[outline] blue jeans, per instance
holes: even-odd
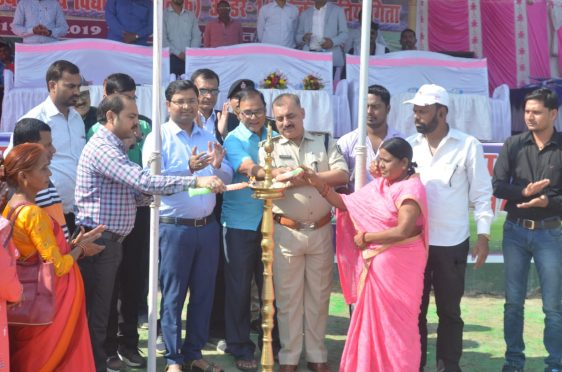
[[[542,295],[543,309],[545,316],[544,343],[548,356],[544,361],[549,368],[560,368],[562,356],[562,234],[561,228],[529,230],[507,220],[504,225],[503,249],[505,272],[505,287],[506,301],[504,309],[504,337],[507,349],[505,355],[506,363],[516,367],[523,368],[525,362],[523,334],[524,306],[527,290],[527,284],[531,258],[533,258],[538,272]]]

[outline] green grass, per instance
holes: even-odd
[[[495,216],[491,228],[491,237],[489,245],[491,254],[501,253],[501,245],[503,237],[503,225],[505,221],[506,213],[502,212]],[[472,246],[476,239],[476,225],[474,221],[473,215],[471,209],[470,218],[469,216],[471,237],[470,240]]]
[[[503,364],[503,356],[505,349],[503,338],[503,299],[498,297],[464,297],[462,304],[462,310],[465,324],[463,356],[461,360],[461,366],[464,372],[485,372],[500,371]],[[338,371],[340,357],[344,346],[347,329],[349,322],[348,309],[336,283],[331,297],[330,312],[326,342],[329,352],[329,364],[332,371]],[[528,299],[526,305],[525,334],[527,363],[526,371],[540,371],[544,368],[543,359],[546,354],[542,342],[543,318],[540,299]],[[433,302],[430,306],[428,319],[429,325],[429,350],[427,371],[433,370],[435,358],[435,333],[437,321]],[[209,348],[204,350],[204,357],[220,365],[227,371],[237,371],[232,358]],[[146,356],[146,349],[147,331],[141,331],[141,347]],[[166,363],[160,355],[157,360],[158,366],[158,371],[163,371]],[[302,358],[299,371],[306,371],[306,361]],[[254,341],[257,336],[253,335]]]

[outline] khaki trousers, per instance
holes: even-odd
[[[332,237],[332,225],[328,224],[316,230],[310,231],[297,231],[275,223],[275,254],[273,268],[274,282],[281,349],[279,353],[279,364],[297,365],[301,354],[304,337],[305,355],[308,362],[318,363],[327,361],[327,352],[324,341],[328,316],[330,295],[332,286],[334,255]]]

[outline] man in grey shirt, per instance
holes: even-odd
[[[168,8],[164,11],[163,20],[164,25],[163,30],[163,45],[170,48],[170,72],[179,76],[185,73],[185,49],[188,47],[197,48],[201,46],[201,32],[199,28],[198,21],[193,13],[184,8],[184,0],[172,0]]]

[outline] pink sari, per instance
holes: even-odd
[[[418,321],[423,287],[424,272],[427,259],[427,213],[425,189],[416,175],[408,179],[389,185],[385,179],[378,178],[356,192],[348,196],[342,195],[348,212],[339,212],[337,218],[337,254],[341,285],[346,302],[356,304],[351,320],[340,366],[340,371],[370,371],[374,372],[411,371],[418,371],[421,355]],[[423,212],[416,223],[422,227],[422,234],[391,245],[371,245],[364,251],[358,250],[352,241],[357,230],[372,232],[381,231],[398,225],[398,209],[405,200],[414,200]]]

